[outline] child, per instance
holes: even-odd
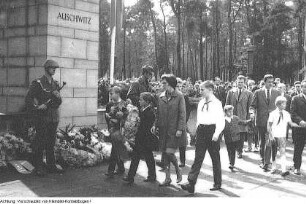
[[[108,171],[105,175],[111,178],[116,174],[123,174],[125,170],[121,155],[123,148],[123,143],[124,139],[121,132],[121,128],[127,115],[126,103],[122,100],[120,96],[121,92],[121,88],[117,86],[115,86],[111,88],[110,93],[110,97],[111,101],[107,104],[106,108],[106,112],[105,116],[108,127],[110,134],[112,144],[112,148],[111,153],[109,164]],[[118,169],[116,172],[115,169],[117,163]]]
[[[250,119],[247,125],[248,129],[248,146],[250,151],[252,148],[252,144],[254,141],[254,147],[253,151],[255,152],[259,152],[258,143],[259,145],[258,136],[258,135],[255,123],[255,115],[253,111],[251,111],[250,114]]]
[[[139,162],[142,157],[145,159],[148,169],[148,176],[145,182],[152,182],[156,181],[155,161],[153,156],[152,149],[152,145],[150,142],[151,133],[151,129],[155,120],[154,109],[152,105],[155,98],[148,92],[144,92],[140,94],[140,101],[139,99],[140,107],[140,123],[137,134],[136,133],[135,146],[133,150],[132,157],[128,176],[122,179],[130,184],[134,182],[134,178],[139,164]]]
[[[239,125],[244,124],[245,124],[249,121],[244,121],[240,120],[238,116],[234,115],[233,116],[233,111],[234,107],[231,105],[227,105],[224,107],[225,117],[225,127],[223,131],[224,135],[224,137],[228,153],[230,164],[229,168],[232,170],[235,168],[235,164],[236,150],[239,146],[240,135],[239,132]]]
[[[267,129],[269,134],[269,139],[272,145],[272,172],[270,173],[276,173],[277,169],[276,164],[277,148],[279,148],[281,159],[281,167],[282,171],[281,175],[283,176],[287,176],[290,172],[286,170],[286,156],[285,152],[286,146],[286,136],[288,124],[292,127],[297,127],[298,125],[292,122],[290,114],[285,110],[287,101],[285,97],[279,95],[276,99],[275,104],[277,108],[269,114],[268,125]]]

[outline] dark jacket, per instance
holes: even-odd
[[[145,77],[141,76],[136,82],[132,83],[132,84],[129,89],[127,94],[127,98],[131,99],[132,103],[136,106],[139,107],[139,102],[140,94],[144,92],[151,92],[152,90],[152,89],[148,81],[143,78]]]
[[[291,96],[285,93],[284,96],[287,100],[286,106],[285,110],[289,112],[290,112],[291,98]]]
[[[106,114],[105,117],[109,131],[120,130],[124,122],[124,120],[128,114],[128,110],[126,108],[127,105],[125,101],[123,100],[119,101],[121,102],[115,103],[111,101],[106,106],[106,113],[110,114],[108,118]],[[124,115],[123,116],[122,118],[118,118],[116,115],[117,111],[118,112],[121,111],[122,111]]]
[[[191,110],[191,106],[188,95],[184,95],[186,110],[186,122],[188,122],[190,116]]]
[[[172,94],[168,101],[164,91],[159,97],[157,111],[157,120],[156,125],[159,129],[160,148],[162,152],[169,148],[173,148],[175,149],[183,145],[182,143],[186,142],[186,134],[184,134],[186,127],[186,109],[184,97],[182,93],[176,90]],[[179,130],[183,132],[182,137],[176,137],[176,132]]]
[[[241,92],[240,99],[239,96],[239,89],[237,88],[238,89],[233,89],[228,92],[226,100],[226,105],[232,105],[234,108],[234,115],[238,116],[241,120],[247,120],[249,117],[249,109],[252,102],[253,95],[252,92],[249,91],[245,89],[242,89]],[[243,125],[242,124],[239,128],[240,132],[247,132],[247,126]]]
[[[31,83],[29,90],[25,99],[28,112],[33,115],[36,119],[42,120],[46,122],[59,122],[59,106],[61,105],[62,101],[61,97],[59,93],[60,88],[59,83],[55,80],[52,79],[50,84],[46,76],[45,75],[35,80]],[[48,107],[47,108],[46,110],[37,110],[37,106],[41,105],[44,104]]]
[[[225,118],[225,127],[223,131],[225,142],[225,143],[229,143],[237,141],[241,140],[240,139],[240,134],[239,127],[241,123],[241,122],[238,116],[234,115],[231,121],[232,122],[228,122]]]
[[[260,127],[266,127],[267,125],[268,118],[271,111],[275,110],[276,106],[275,105],[275,100],[280,94],[280,92],[272,88],[271,91],[270,101],[269,104],[266,96],[265,89],[262,88],[255,91],[255,93],[254,93],[251,105],[251,109],[255,110],[256,114],[256,125]]]
[[[144,110],[145,111],[140,111],[140,122],[137,133],[136,134],[135,145],[137,150],[150,149],[149,136],[150,138],[151,133],[151,129],[155,121],[155,117],[154,110],[153,108],[149,106],[149,107]]]
[[[306,100],[303,95],[304,94],[301,94],[294,96],[292,99],[290,110],[291,115],[292,119],[292,121],[298,124],[303,120],[304,121],[306,121]],[[297,133],[303,131],[301,132],[305,132],[306,130],[306,128],[298,127],[299,128],[294,128],[295,132]]]
[[[222,106],[224,106],[226,101],[226,91],[224,87],[220,85],[218,87],[216,86],[214,90],[214,94],[216,97],[218,99],[222,102]]]

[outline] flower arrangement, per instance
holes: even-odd
[[[128,114],[126,120],[124,124],[123,130],[123,134],[128,142],[131,144],[135,144],[135,136],[138,130],[139,124],[140,122],[139,111],[137,107],[130,104],[127,105]]]
[[[100,163],[104,160],[110,157],[111,148],[111,144],[103,141],[104,136],[95,126],[89,127],[76,128],[75,126],[67,125],[65,129],[60,129],[57,135],[57,141],[55,151],[57,160],[60,164],[70,166],[79,167],[92,166],[96,165]]]
[[[27,157],[28,155],[32,153],[32,150],[30,146],[30,143],[25,142],[24,140],[15,136],[14,134],[10,133],[0,133],[0,167],[2,166],[6,166],[6,163],[9,161]]]

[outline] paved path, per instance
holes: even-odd
[[[0,197],[55,197],[122,197],[189,197],[193,196],[198,197],[287,197],[306,197],[306,176],[298,176],[291,174],[284,179],[279,175],[272,175],[269,173],[264,173],[258,166],[259,157],[258,153],[244,153],[243,159],[237,159],[236,164],[238,170],[234,173],[229,170],[227,164],[228,162],[227,153],[223,143],[221,151],[221,156],[223,180],[223,190],[216,192],[210,192],[209,189],[213,186],[212,168],[209,154],[207,153],[196,187],[196,191],[195,195],[191,195],[181,190],[179,185],[174,182],[172,186],[164,188],[159,187],[157,183],[149,184],[142,181],[146,176],[147,172],[145,163],[141,162],[134,185],[130,186],[126,185],[121,181],[121,177],[116,177],[113,179],[107,179],[104,175],[107,168],[107,164],[103,164],[92,168],[76,169],[69,169],[62,175],[51,174],[44,178],[39,178],[32,175],[22,175],[11,172],[0,172]],[[187,176],[194,158],[194,147],[189,147],[187,153],[187,165],[183,170],[183,183],[187,181]],[[292,164],[293,146],[288,141],[287,154],[288,165]],[[302,173],[306,175],[306,149],[303,155]],[[158,182],[164,181],[164,172],[157,171]],[[174,170],[172,167],[172,181],[176,180]],[[129,168],[129,161],[124,166]],[[157,166],[157,170],[161,169]]]

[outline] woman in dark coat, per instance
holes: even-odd
[[[156,177],[155,162],[152,151],[152,144],[150,144],[151,129],[155,121],[155,117],[153,105],[154,97],[148,92],[144,92],[140,94],[140,98],[139,102],[140,106],[140,124],[138,130],[136,134],[135,142],[135,146],[132,153],[132,158],[129,171],[127,177],[123,178],[123,180],[131,184],[134,180],[139,163],[139,162],[142,157],[145,159],[148,169],[148,177],[143,181],[148,182],[152,182],[156,181]]]
[[[181,172],[178,163],[175,153],[178,148],[182,142],[182,140],[186,140],[186,138],[182,136],[186,129],[186,112],[185,101],[184,97],[182,93],[176,90],[177,81],[175,75],[163,75],[162,78],[162,82],[165,92],[161,93],[158,100],[157,114],[157,118],[156,127],[159,133],[160,149],[164,155],[164,159],[166,178],[164,182],[159,186],[169,186],[171,182],[170,173],[170,162],[175,166],[177,177],[177,183],[181,182],[182,178]]]

